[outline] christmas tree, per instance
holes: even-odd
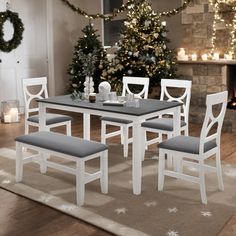
[[[98,38],[100,36],[95,34],[98,31],[93,28],[93,24],[91,22],[81,31],[85,34],[77,41],[77,45],[74,48],[74,54],[72,62],[69,66],[68,73],[70,76],[70,85],[69,92],[75,92],[73,91],[79,92],[79,91],[83,92],[84,88],[84,82],[86,76],[90,76],[93,78],[94,86],[95,91],[97,92],[98,86],[102,79],[101,76],[104,68],[107,66],[108,62],[105,51],[102,46],[102,45]]]
[[[107,69],[103,74],[104,77],[112,83],[114,89],[119,89],[121,84],[122,78],[124,75],[131,76],[135,76],[150,77],[150,87],[157,85],[162,78],[171,78],[175,76],[176,66],[176,53],[168,48],[166,44],[170,41],[167,38],[167,31],[165,26],[165,22],[162,22],[159,15],[153,11],[150,4],[145,0],[138,1],[129,7],[127,18],[124,23],[124,29],[122,32],[121,37],[117,44],[118,48],[116,56]]]

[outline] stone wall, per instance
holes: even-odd
[[[193,53],[197,53],[200,55],[204,53],[209,53],[212,47],[212,36],[213,28],[214,12],[213,7],[209,4],[209,0],[193,0],[193,3],[182,12],[182,20],[183,36],[182,47],[184,47],[189,54]],[[229,49],[230,45],[230,33],[223,23],[217,22],[216,27],[217,31],[216,32],[217,39],[216,39],[215,43],[217,50],[223,54],[225,52]],[[228,13],[223,17],[226,22],[232,21],[232,14]]]
[[[206,102],[206,98],[207,94],[224,91],[227,90],[228,71],[229,71],[231,66],[236,66],[234,65],[227,65],[223,63],[217,63],[211,61],[207,62],[179,62],[178,69],[178,75],[180,79],[185,79],[193,81],[192,82],[191,98],[190,107],[190,122],[195,123],[202,123],[205,115]],[[223,130],[230,132],[236,132],[236,111],[227,109],[226,116],[224,121]]]

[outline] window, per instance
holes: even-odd
[[[114,46],[117,41],[118,41],[120,37],[120,33],[123,27],[124,23],[124,19],[125,17],[121,15],[119,15],[110,21],[104,21],[103,19],[103,32],[104,46]],[[123,0],[102,0],[103,12],[103,14],[108,14],[112,12],[113,10],[118,8],[123,4]]]

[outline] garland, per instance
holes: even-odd
[[[0,12],[0,50],[4,52],[9,52],[18,47],[20,44],[23,37],[24,26],[21,20],[18,16],[18,13],[12,12],[9,10],[8,10],[4,12]],[[8,19],[13,25],[14,29],[13,37],[9,41],[5,41],[4,38],[3,26],[4,24]]]
[[[116,17],[118,13],[121,13],[127,10],[132,8],[134,4],[136,4],[143,1],[144,0],[129,0],[124,4],[121,5],[120,8],[116,9],[114,9],[112,13],[108,15],[100,14],[101,13],[93,14],[89,14],[85,11],[79,8],[80,7],[76,7],[71,3],[68,1],[70,0],[60,0],[68,6],[75,12],[85,17],[90,19],[101,18],[107,21],[109,21]],[[175,15],[182,11],[186,9],[188,5],[193,1],[191,0],[185,0],[181,6],[169,11],[157,13],[160,17],[163,16],[170,16]]]

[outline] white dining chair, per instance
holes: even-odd
[[[160,100],[175,101],[182,103],[181,110],[181,124],[180,131],[183,131],[186,136],[189,132],[189,111],[191,92],[191,88],[192,82],[188,80],[168,79],[161,79],[161,91]],[[151,119],[146,121],[141,124],[143,133],[143,136],[145,140],[145,144],[146,150],[149,145],[162,142],[163,135],[167,135],[168,139],[174,136],[173,115],[168,113],[168,117],[164,117],[160,116],[157,118]],[[147,140],[147,132],[156,133],[158,136],[152,139]],[[181,94],[180,96],[174,96],[169,93],[173,89]],[[168,157],[168,165],[171,166],[172,162],[171,157]],[[144,153],[143,156],[144,159]]]
[[[128,157],[128,147],[129,143],[132,143],[132,138],[129,138],[129,128],[133,126],[132,121],[118,118],[105,117],[101,117],[101,139],[102,143],[106,143],[106,139],[119,135],[121,136],[121,142],[123,145],[123,153],[124,157]],[[142,98],[147,99],[148,95],[149,85],[149,78],[143,77],[132,77],[124,76],[123,79],[123,83],[122,96],[126,96],[126,94],[130,94],[132,93],[129,86],[132,85],[139,85],[143,86],[142,90],[138,93],[134,94],[136,96]],[[114,132],[106,133],[106,126],[108,125],[117,126],[121,128],[119,130]]]
[[[23,88],[25,107],[25,134],[29,134],[29,126],[34,126],[39,127],[39,114],[38,116],[39,109],[37,105],[36,99],[39,99],[48,98],[47,83],[47,78],[45,77],[40,77],[36,78],[29,78],[23,79]],[[66,134],[70,136],[71,136],[71,123],[72,117],[66,115],[62,115],[53,113],[47,113],[46,118],[46,129],[49,130],[52,128],[62,126],[66,126]]]
[[[181,179],[195,183],[200,184],[200,190],[202,203],[207,204],[207,200],[205,182],[205,174],[207,170],[217,172],[218,186],[222,192],[224,189],[221,166],[221,152],[220,148],[221,132],[226,109],[227,103],[228,91],[218,93],[208,95],[206,99],[206,112],[201,131],[200,138],[189,136],[178,136],[163,142],[159,144],[159,155],[158,178],[158,190],[163,192],[164,180],[164,176],[168,176]],[[165,167],[165,154],[173,156],[177,165],[177,169],[173,171]],[[199,175],[195,176],[183,173],[183,165],[193,166],[197,168]],[[214,166],[205,163],[206,159],[214,155],[215,155],[216,165]],[[213,114],[213,106],[222,104],[217,115]]]

